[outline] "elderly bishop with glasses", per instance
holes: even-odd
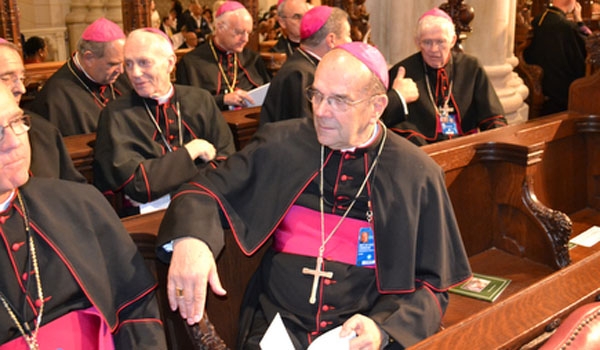
[[[158,253],[164,260],[170,260],[168,291],[170,306],[191,324],[198,322],[204,311],[207,283],[214,294],[225,295],[227,286],[221,286],[215,260],[224,245],[222,225],[228,226],[243,252],[251,255],[272,238],[272,244],[251,281],[242,307],[238,345],[245,349],[257,349],[270,323],[279,315],[295,347],[302,350],[325,332],[342,325],[340,337],[355,336],[349,341],[350,349],[404,348],[438,332],[448,301],[447,289],[469,278],[471,273],[440,167],[419,148],[385,128],[379,119],[388,102],[386,94],[388,78],[386,61],[378,50],[364,43],[353,42],[340,45],[324,55],[315,72],[315,79],[307,94],[313,105],[313,118],[300,118],[265,124],[250,144],[232,156],[218,169],[202,172],[174,196],[160,229]]]
[[[0,349],[166,349],[166,343],[155,295],[156,283],[133,242],[109,204],[100,193],[90,185],[55,179],[36,177],[28,178],[31,152],[28,140],[29,119],[17,105],[13,96],[6,86],[0,85],[0,161]]]
[[[218,9],[215,15],[214,35],[182,57],[176,68],[176,80],[178,84],[195,86],[208,90],[214,97],[218,106],[223,110],[232,109],[256,103],[247,92],[270,81],[270,76],[260,55],[246,47],[253,28],[253,20],[247,9],[240,3],[236,1],[226,1]]]

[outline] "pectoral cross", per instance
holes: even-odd
[[[333,277],[333,272],[329,271],[325,271],[322,269],[323,265],[323,260],[322,256],[318,256],[316,260],[315,270],[305,267],[302,269],[302,273],[308,275],[313,275],[313,281],[311,293],[309,300],[309,304],[315,304],[316,300],[316,294],[318,286],[319,280],[322,276],[323,277],[330,279]]]
[[[441,117],[445,119],[449,116],[449,114],[454,112],[454,108],[448,105],[448,101],[446,101],[443,106],[440,110]]]

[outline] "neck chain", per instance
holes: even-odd
[[[144,105],[147,113],[155,128],[159,134],[163,143],[169,152],[174,152],[170,144],[167,140],[162,129],[159,125],[156,119],[152,113],[145,99],[143,98]],[[179,147],[183,147],[183,137],[182,120],[180,110],[180,105],[178,100],[176,103],[176,108],[179,137]],[[167,118],[166,111],[165,113],[165,123]]]
[[[105,107],[106,104],[101,100],[98,97],[84,81],[79,76],[75,71],[73,67],[71,65],[73,60],[67,62],[67,66],[69,70],[73,75],[92,96],[95,100],[95,101],[101,105],[101,107]],[[110,88],[113,101],[116,98],[114,89],[112,84],[107,84]]]
[[[222,65],[219,59],[219,56],[216,51],[212,40],[209,40],[209,44],[214,57],[217,64],[225,82],[228,88],[227,92],[225,93],[229,93],[233,92],[235,87],[237,83],[237,68],[238,64],[237,59],[237,53],[234,53],[234,74],[232,83],[230,84],[228,77],[224,70]]]
[[[40,274],[36,251],[36,250],[33,238],[30,232],[30,226],[25,205],[21,196],[20,193],[16,193],[22,210],[26,234],[28,241],[30,252],[30,256],[33,266],[37,287],[38,300],[42,301],[35,322],[35,327],[33,331],[31,330],[27,321],[20,321],[4,295],[5,294],[0,293],[0,300],[11,318],[24,338],[30,350],[38,350],[39,348],[37,337],[39,330],[44,309],[44,300]]]
[[[329,235],[325,238],[324,219],[324,168],[324,146],[321,144],[320,182],[319,186],[320,196],[320,211],[321,233],[321,243],[314,270],[307,267],[302,268],[302,274],[313,275],[313,282],[309,299],[310,304],[316,304],[316,294],[320,278],[333,278],[333,272],[323,270],[323,258],[325,247],[328,242],[336,232],[353,207],[367,183],[369,178],[377,164],[387,138],[387,131],[386,127],[380,124],[383,131],[383,136],[376,156],[353,200]],[[367,220],[371,222],[372,215],[369,203],[369,208],[367,214]]]
[[[452,78],[450,81],[448,95],[445,99],[443,105],[441,112],[438,106],[437,102],[433,95],[429,79],[427,67],[425,62],[423,62],[424,66],[424,71],[427,89],[429,98],[432,104],[437,115],[441,115],[444,118],[448,116],[450,110],[448,105],[452,94],[453,80]],[[437,81],[436,84],[437,87]]]
[[[299,47],[297,50],[300,54],[304,56],[312,65],[316,67],[317,65],[308,53],[303,49]]]
[[[355,204],[358,198],[364,189],[371,175],[377,164],[387,138],[387,128],[382,126],[383,136],[375,158],[371,166],[367,172],[364,180],[358,190],[352,201],[336,225],[332,230],[327,237],[325,237],[324,222],[324,168],[324,146],[321,144],[321,157],[320,180],[319,188],[320,194],[321,237],[321,245],[319,248],[319,257],[323,257],[325,246],[337,231]],[[368,212],[367,217],[371,216]]]

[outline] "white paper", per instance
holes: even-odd
[[[587,230],[570,240],[570,242],[581,246],[587,247],[591,247],[600,241],[600,227],[594,226]]]
[[[166,209],[168,206],[170,202],[170,195],[166,195],[154,201],[142,204],[139,205],[140,214],[145,214],[157,211],[162,209]]]
[[[321,335],[317,338],[310,345],[307,350],[344,350],[349,349],[349,344],[350,340],[357,336],[354,331],[348,336],[341,338],[339,334],[343,326],[339,326]]]
[[[260,342],[260,346],[262,350],[295,350],[295,349],[279,313],[277,313],[275,317],[269,326],[263,337]]]
[[[248,103],[245,107],[249,107],[262,106],[263,103],[270,85],[270,83],[267,83],[252,90],[248,91],[248,93],[256,103],[252,104]]]

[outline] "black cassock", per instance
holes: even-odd
[[[437,164],[423,152],[406,140],[389,132],[377,167],[365,190],[348,216],[365,221],[368,199],[372,204],[372,227],[375,239],[376,268],[370,269],[327,260],[325,270],[334,271],[333,282],[327,283],[322,278],[316,304],[308,303],[313,277],[302,274],[302,267],[315,267],[316,247],[313,257],[269,251],[248,288],[242,311],[240,343],[255,346],[278,311],[295,342],[302,349],[318,335],[339,325],[354,313],[367,315],[380,325],[396,342],[406,347],[438,331],[448,300],[447,289],[469,277],[471,272],[444,182],[444,174]],[[254,140],[215,170],[203,172],[189,184],[184,185],[173,199],[160,228],[157,252],[162,259],[170,259],[161,246],[179,237],[190,236],[206,241],[216,257],[224,245],[222,223],[230,227],[245,254],[255,253],[273,234],[293,204],[319,211],[319,189],[320,149],[311,119],[304,118],[265,124],[258,132]],[[381,133],[373,145],[351,152],[327,151],[324,187],[326,212],[341,215],[356,192],[365,175],[365,168],[373,161],[382,138]]]
[[[298,47],[293,55],[288,58],[271,82],[261,110],[260,119],[260,124],[293,118],[310,117],[312,113],[311,105],[305,96],[305,89],[313,83],[315,70],[318,63],[318,59],[310,55],[305,51]]]
[[[456,111],[458,135],[450,136],[440,132],[438,128],[440,115],[436,111],[432,99],[436,100],[438,107],[442,98],[441,85],[438,81],[438,70],[427,66],[424,62],[420,51],[393,66],[389,71],[390,87],[396,77],[399,67],[403,66],[406,70],[406,78],[412,78],[416,84],[419,94],[418,100],[408,104],[408,116],[406,116],[399,98],[396,92],[390,88],[388,92],[389,103],[382,117],[382,121],[393,130],[418,145],[436,142],[458,136],[474,133],[507,125],[503,108],[489,79],[483,68],[476,58],[462,53],[452,52],[451,60],[444,68],[447,74],[448,89],[452,92],[448,105]],[[427,86],[426,73],[429,77],[430,90]]]
[[[181,58],[176,67],[176,80],[177,84],[189,85],[203,88],[209,91],[214,97],[219,107],[223,110],[229,109],[223,100],[226,90],[230,88],[227,83],[233,84],[234,78],[234,56],[237,56],[237,74],[235,78],[236,84],[231,88],[249,91],[270,81],[270,76],[262,59],[259,54],[247,48],[236,55],[222,51],[211,39],[199,45]],[[216,54],[227,77],[225,80],[215,58]]]
[[[542,115],[554,113],[568,109],[568,101],[569,87],[574,80],[585,75],[585,69],[586,50],[584,37],[580,32],[576,24],[566,18],[566,14],[561,10],[550,5],[549,8],[532,21],[533,31],[533,37],[530,45],[524,52],[524,57],[527,63],[539,65],[543,68],[542,86],[543,92],[547,99],[543,104]]]
[[[32,178],[26,184],[18,189],[23,199],[35,244],[45,304],[42,320],[42,326],[72,311],[96,307],[110,328],[117,349],[165,349],[166,345],[157,303],[154,294],[156,283],[130,237],[121,224],[113,209],[99,192],[89,185],[54,179]],[[0,233],[2,240],[0,247],[1,273],[0,290],[15,307],[20,319],[27,319],[33,330],[33,305],[38,294],[34,276],[30,273],[26,263],[29,250],[26,237],[24,219],[19,201],[15,196],[7,210],[0,213]],[[0,343],[22,336],[4,308],[0,304]],[[21,285],[27,285],[30,302],[26,304]],[[33,283],[26,283],[29,278]]]
[[[92,81],[79,69],[71,58],[49,78],[30,106],[31,110],[48,120],[58,128],[63,136],[92,133],[96,131],[99,116],[102,109],[108,102],[122,95],[130,93],[131,87],[125,74],[121,74],[115,83],[110,85],[101,85]]]
[[[154,99],[145,99],[134,93],[108,104],[101,114],[95,146],[94,183],[102,192],[123,190],[125,194],[138,202],[145,203],[159,198],[173,191],[196,174],[199,169],[209,164],[200,159],[192,160],[183,145],[196,138],[204,139],[212,144],[217,151],[215,162],[220,161],[236,151],[231,131],[212,97],[206,90],[188,86],[174,85],[174,93],[169,102],[159,106]],[[164,139],[154,124],[153,119],[158,123]],[[183,139],[179,139],[180,129]],[[165,144],[168,143],[172,151]],[[144,100],[148,107],[147,111]]]
[[[57,128],[45,119],[34,113],[25,111],[31,118],[31,128],[29,132],[29,138],[31,146],[31,160],[30,171],[33,176],[56,178],[85,183],[86,181],[85,177],[76,169],[63,141],[63,139]]]

